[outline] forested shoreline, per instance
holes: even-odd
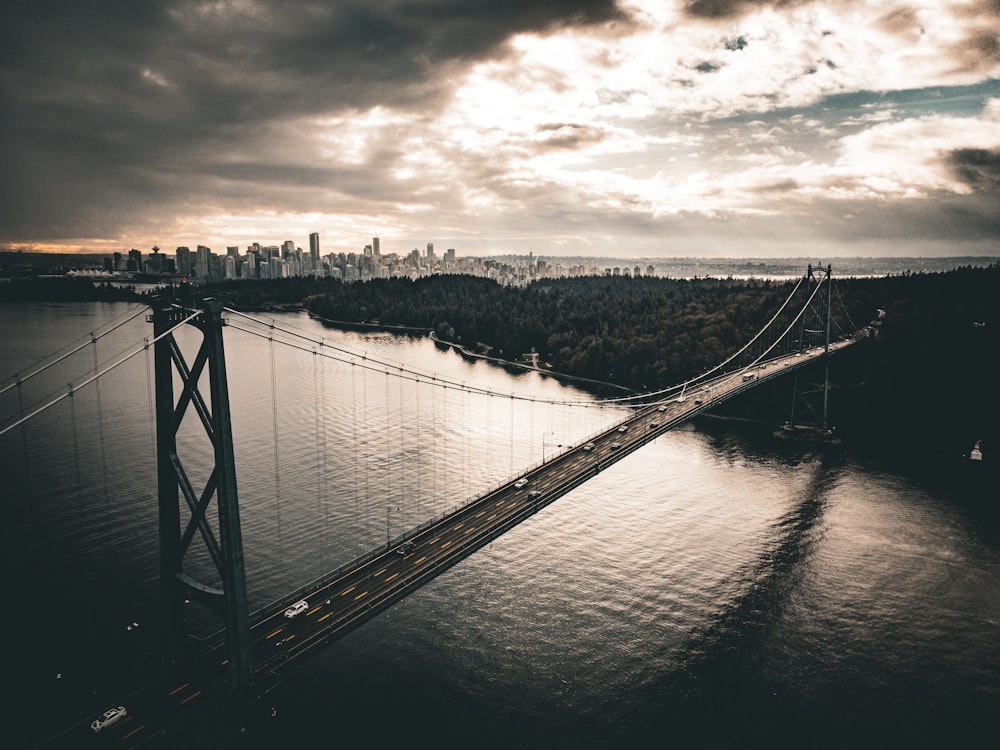
[[[415,280],[389,279],[358,283],[312,278],[228,282],[174,290],[193,301],[195,296],[213,296],[240,310],[301,308],[325,320],[433,330],[437,337],[502,360],[515,361],[534,351],[541,368],[581,378],[612,383],[638,391],[662,388],[693,377],[729,357],[763,327],[788,296],[795,282],[761,280],[640,278],[595,276],[539,280],[524,286],[503,286],[487,278],[444,274]],[[984,440],[984,451],[993,443],[999,417],[995,352],[1000,350],[999,264],[984,268],[964,267],[948,272],[872,278],[834,278],[833,336],[842,336],[862,327],[884,310],[876,338],[864,346],[863,394],[854,399],[854,418],[919,432],[944,431],[950,451],[967,450],[969,441]],[[150,293],[77,279],[57,278],[0,284],[0,301],[147,301]]]

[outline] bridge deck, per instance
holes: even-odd
[[[276,670],[345,635],[607,467],[670,430],[718,404],[756,386],[800,368],[824,356],[823,346],[768,361],[744,372],[730,373],[699,383],[693,390],[637,409],[629,418],[594,436],[586,443],[556,455],[529,472],[464,506],[386,550],[335,576],[332,580],[305,593],[308,608],[291,618],[283,614],[291,601],[278,602],[252,625],[253,655],[257,688],[263,690]],[[166,679],[157,681],[127,699],[129,716],[104,731],[125,741],[117,747],[134,747],[166,731],[169,725],[210,695],[224,693],[227,679],[225,643],[208,644],[189,665],[177,669]],[[57,744],[75,746],[90,729],[84,723],[61,736]],[[831,355],[855,342],[847,339],[830,345]]]

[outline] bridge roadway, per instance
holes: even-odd
[[[800,368],[823,356],[823,346],[785,356],[747,370],[714,377],[678,395],[636,409],[628,418],[575,447],[552,457],[523,475],[459,509],[306,595],[308,609],[292,618],[283,613],[291,601],[283,601],[252,624],[255,689],[263,693],[282,668],[356,628],[463,559],[623,457],[698,414],[761,383]],[[189,666],[176,668],[168,678],[155,680],[121,701],[129,715],[94,736],[89,727],[92,716],[53,739],[50,746],[78,747],[81,741],[112,745],[119,748],[137,747],[169,734],[178,721],[194,713],[207,711],[215,696],[225,695],[227,678],[224,642],[207,646]],[[831,355],[854,342],[845,339],[830,345]]]

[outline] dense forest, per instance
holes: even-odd
[[[782,305],[795,283],[760,280],[639,278],[598,276],[540,280],[519,288],[476,277],[440,275],[413,280],[389,279],[354,284],[314,278],[230,282],[181,290],[184,296],[216,296],[238,310],[297,307],[336,324],[365,322],[419,328],[475,351],[511,361],[536,351],[541,366],[556,372],[620,385],[639,391],[672,385],[700,373],[723,360],[752,338]],[[879,278],[835,278],[831,307],[834,337],[862,328],[884,310],[876,336],[846,358],[844,379],[865,384],[839,411],[847,427],[858,424],[869,437],[884,429],[935,442],[947,453],[963,453],[980,439],[985,454],[993,447],[1000,414],[995,357],[1000,348],[1000,264],[984,268],[964,267],[947,273],[909,274]],[[145,299],[135,291],[71,278],[0,284],[0,301]],[[755,357],[771,341],[763,340],[746,354]],[[815,316],[824,315],[823,300],[815,301]],[[809,328],[823,327],[817,318]]]

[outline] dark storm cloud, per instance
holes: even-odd
[[[1000,193],[1000,150],[992,149],[963,148],[952,151],[946,158],[947,165],[956,178],[977,192],[987,193],[995,197]]]
[[[767,7],[784,8],[804,4],[812,0],[689,0],[683,4],[683,11],[691,17],[710,20],[731,18],[740,16],[755,10]]]
[[[964,40],[954,45],[950,51],[958,70],[965,72],[981,72],[985,73],[993,69],[1000,61],[1000,18],[994,28],[973,28],[968,31]]]
[[[220,206],[245,193],[238,182],[271,177],[257,188],[259,194],[282,181],[300,180],[319,185],[325,177],[304,154],[298,157],[307,168],[295,170],[296,155],[287,153],[288,126],[302,118],[368,109],[377,105],[433,113],[446,101],[452,76],[479,61],[498,55],[512,34],[625,20],[612,0],[479,0],[475,2],[384,0],[332,4],[264,1],[142,3],[122,0],[96,3],[44,1],[5,3],[0,11],[0,68],[4,116],[0,122],[0,150],[7,184],[0,205],[0,236],[91,236],[118,224],[126,213],[176,209],[211,183]],[[275,151],[280,147],[285,168],[280,174]],[[97,218],[83,228],[86,217]]]

